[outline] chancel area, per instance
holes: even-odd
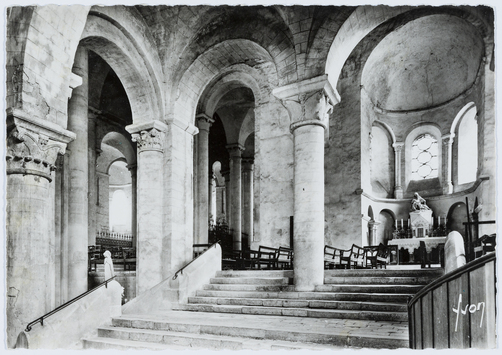
[[[496,197],[496,146],[494,12],[489,6],[284,6],[138,5],[134,6],[36,5],[8,7],[6,14],[6,344],[7,348],[225,349],[474,348],[496,347],[495,303]]]

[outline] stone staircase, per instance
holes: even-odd
[[[271,270],[253,271],[222,271],[183,305],[172,311],[161,312],[154,316],[131,315],[113,319],[111,326],[99,328],[97,337],[84,341],[84,348],[133,348],[156,349],[198,348],[221,349],[340,349],[345,347],[362,348],[407,348],[408,344],[407,300],[425,285],[443,274],[443,269],[424,269],[420,270],[325,270],[325,284],[317,286],[314,292],[297,292],[292,285],[293,271],[275,271]]]

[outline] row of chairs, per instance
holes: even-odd
[[[474,253],[474,258],[478,258],[487,253],[496,251],[495,250],[496,244],[496,234],[494,234],[488,235],[486,234],[476,240],[472,243],[472,249]]]
[[[247,249],[240,251],[235,251],[235,250],[223,253],[223,258],[222,265],[224,269],[274,269],[278,270],[291,269],[293,268],[293,258],[294,254],[292,249],[281,246],[278,248],[269,247],[260,245],[258,250]]]
[[[325,269],[342,268],[346,269],[363,268],[386,268],[386,265],[390,263],[390,248],[381,243],[377,246],[371,246],[361,247],[355,244],[353,244],[351,248],[347,250],[337,248],[329,245],[325,245],[324,252]]]

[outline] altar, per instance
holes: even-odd
[[[393,239],[388,241],[388,245],[393,245],[397,246],[398,252],[397,259],[397,263],[401,264],[406,261],[403,259],[409,258],[408,260],[411,264],[420,261],[415,259],[415,252],[419,250],[420,246],[420,242],[424,242],[426,251],[428,255],[428,260],[433,264],[440,264],[442,256],[443,249],[446,242],[447,236],[443,236],[441,237],[408,238],[406,239]],[[403,255],[403,252],[408,254],[408,256]]]

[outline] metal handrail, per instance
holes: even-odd
[[[69,301],[61,305],[50,312],[44,315],[29,323],[24,331],[28,332],[33,328],[31,327],[37,323],[40,323],[43,327],[43,320],[63,309],[75,302],[79,300],[89,294],[93,292],[104,285],[107,289],[107,286],[108,282],[112,281],[117,276],[114,276],[106,280],[94,288],[85,292]]]
[[[172,280],[176,280],[178,276],[179,273],[183,274],[183,270],[200,257],[204,254],[215,245],[220,243],[220,240],[217,241],[209,246],[208,249],[203,252],[187,264],[181,268],[178,271],[177,270],[173,276]]]
[[[487,263],[496,259],[496,253],[490,253],[472,261],[456,269],[451,272],[440,277],[424,287],[408,301],[408,310],[423,296],[429,292],[439,287],[444,284],[444,283],[456,278],[460,275],[482,266]]]

